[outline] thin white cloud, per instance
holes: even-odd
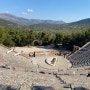
[[[27,12],[30,13],[34,11],[32,9],[28,9]]]
[[[22,13],[23,15],[27,15],[29,13],[23,12]]]
[[[26,9],[28,10],[24,12],[23,10],[22,14],[24,15],[27,15],[33,12],[33,10],[31,9]]]

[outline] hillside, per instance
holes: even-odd
[[[27,26],[16,24],[6,20],[0,19],[0,26],[2,26],[7,29],[11,29],[22,30],[29,30],[29,28],[27,28]]]
[[[71,24],[73,25],[67,24],[60,25],[52,24],[46,24],[48,25],[40,24],[36,24],[38,25],[33,25],[29,26],[32,30],[39,31],[43,31],[56,32],[68,32],[80,30],[85,30],[89,28],[90,28],[90,27],[89,23],[88,25],[75,25]]]
[[[17,24],[11,22],[6,20],[0,19],[0,25],[4,26],[5,27],[11,27],[12,26],[13,27],[17,25]]]
[[[75,22],[69,23],[69,25],[90,25],[90,18],[85,18],[87,19],[83,19]]]
[[[0,19],[0,25],[4,27],[5,28],[10,29],[23,30],[28,30],[39,31],[43,31],[56,32],[62,31],[66,32],[80,30],[84,30],[88,28],[90,28],[90,25],[89,24],[85,25],[80,25],[76,24],[78,25],[74,24],[69,23],[71,24],[56,25],[58,24],[40,24],[30,25],[28,26],[16,24],[6,20]]]

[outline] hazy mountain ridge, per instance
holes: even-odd
[[[14,23],[22,25],[28,25],[41,24],[64,24],[66,22],[62,21],[59,21],[47,20],[33,19],[28,19],[15,16],[10,14],[5,13],[1,13],[3,14],[0,14],[0,19],[2,19],[7,20]]]
[[[74,22],[61,24],[56,24],[60,21],[53,21],[52,23],[52,20],[44,20],[34,19],[36,20],[32,19],[27,19],[19,17],[13,16],[15,15],[7,14],[0,14],[0,25],[5,27],[6,28],[11,28],[19,30],[27,30],[42,31],[49,31],[53,32],[62,31],[71,31],[76,30],[74,31],[79,30],[85,30],[89,28],[90,28],[90,18],[84,19]],[[30,21],[31,23],[32,24],[29,23]],[[42,22],[43,20],[43,24]]]

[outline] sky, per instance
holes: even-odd
[[[35,19],[50,20],[60,20],[64,21],[68,23],[68,22],[72,22],[87,18],[90,18],[90,0],[0,0],[0,13],[7,13],[12,14],[17,16],[26,18],[31,19]]]

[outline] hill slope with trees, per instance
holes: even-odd
[[[47,32],[37,32],[30,30],[15,30],[9,29],[11,30],[7,30],[2,26],[0,26],[0,43],[10,47],[13,46],[21,46],[19,47],[28,45],[35,46],[42,46],[42,45],[44,46],[53,44],[54,46],[58,48],[58,44],[62,44],[62,46],[70,50],[74,49],[73,48],[73,45],[76,45],[81,47],[82,46],[88,42],[90,41],[90,29],[86,30],[79,31],[75,32],[68,33],[62,32],[53,33]]]

